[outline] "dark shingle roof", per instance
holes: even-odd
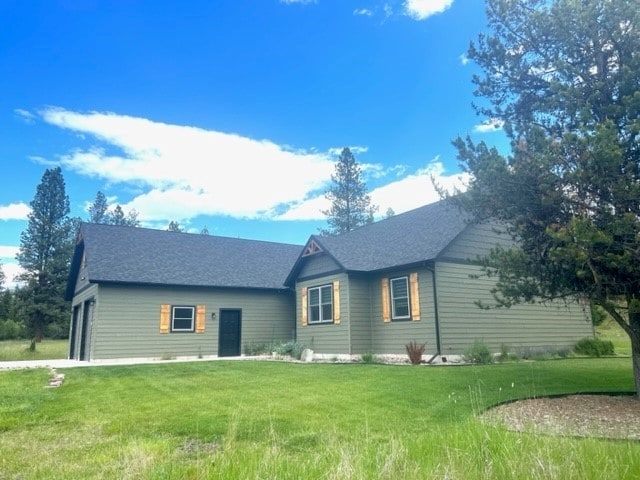
[[[82,240],[86,257],[86,273],[89,281],[146,284],[279,289],[284,288],[284,282],[302,248],[296,245],[196,234],[180,233],[140,228],[94,224],[83,224],[81,228]],[[74,262],[80,261],[74,257]]]
[[[448,201],[439,201],[354,230],[340,235],[332,236],[313,236],[312,238],[346,270],[367,272],[386,269],[435,259],[468,225],[468,215]]]

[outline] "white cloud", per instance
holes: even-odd
[[[0,259],[4,260],[5,259],[14,259],[19,250],[19,247],[11,246],[6,246],[0,245]]]
[[[294,206],[285,213],[277,218],[277,220],[291,220],[295,221],[300,220],[315,220],[324,219],[325,217],[322,212],[329,209],[331,203],[322,195],[304,201]]]
[[[436,14],[441,13],[448,9],[453,4],[453,0],[407,0],[404,4],[405,14],[417,20],[424,20],[429,17]]]
[[[504,125],[504,121],[497,119],[489,119],[489,120],[481,124],[474,126],[473,131],[480,133],[487,133],[496,132],[502,129]]]
[[[142,188],[145,193],[122,205],[125,210],[135,208],[139,213],[139,220],[187,219],[202,214],[216,214],[255,218],[266,215],[277,206],[300,203],[311,192],[324,187],[334,169],[333,160],[326,154],[295,151],[266,140],[256,140],[238,135],[186,126],[174,125],[111,113],[78,113],[57,108],[44,110],[41,114],[44,120],[59,127],[90,135],[110,145],[109,151],[98,145],[86,150],[77,150],[61,157],[62,165],[80,174],[116,183],[135,185]]]
[[[83,175],[136,188],[138,194],[127,202],[119,201],[125,212],[134,209],[138,212],[138,219],[148,225],[164,224],[171,219],[186,225],[197,215],[223,215],[242,218],[268,218],[276,220],[316,220],[325,218],[321,212],[329,207],[323,193],[334,171],[337,150],[325,153],[300,151],[265,140],[257,140],[235,134],[156,122],[146,119],[108,113],[80,113],[59,109],[48,109],[39,113],[46,122],[96,139],[94,147],[68,153],[59,159],[64,167]],[[363,173],[366,177],[379,179],[391,174],[395,181],[371,191],[372,200],[384,213],[390,206],[397,213],[438,200],[438,195],[430,179],[433,175],[437,184],[446,187],[457,185],[461,188],[465,176],[445,173],[441,163],[436,159],[425,168],[405,177],[405,166],[385,167],[378,164],[361,163]],[[367,152],[366,147],[349,147],[357,153]]]
[[[438,201],[440,197],[435,185],[451,193],[456,189],[465,191],[465,186],[469,179],[468,175],[463,173],[447,174],[442,163],[436,159],[425,168],[418,170],[413,174],[373,190],[370,194],[373,203],[379,206],[379,214],[383,214],[391,207],[395,213],[400,213],[428,204]]]
[[[2,270],[5,276],[5,280],[2,287],[7,288],[14,288],[18,284],[16,277],[23,272],[23,271],[14,258],[20,249],[17,247],[0,245],[0,261]]]
[[[14,113],[23,120],[26,124],[31,124],[35,123],[36,117],[34,114],[24,109],[19,109],[19,108],[14,110]]]
[[[460,61],[463,66],[466,66],[470,61],[469,57],[465,54],[461,54],[459,57]]]
[[[447,174],[442,163],[437,158],[424,168],[417,171],[413,174],[386,185],[375,189],[370,192],[372,203],[379,206],[378,215],[384,215],[388,208],[392,208],[395,213],[401,213],[426,204],[432,203],[440,199],[439,195],[434,184],[451,193],[456,189],[463,191],[469,179],[466,173]],[[320,213],[330,207],[329,201],[323,196],[319,196],[300,203],[278,218],[282,220],[321,220],[325,217]]]
[[[364,16],[372,16],[373,14],[374,13],[370,10],[365,8],[360,8],[362,9],[357,9],[353,11],[354,16],[355,15]]]
[[[30,212],[30,207],[26,204],[21,202],[19,203],[14,203],[4,206],[0,204],[0,220],[26,220],[28,215]]]
[[[24,272],[17,263],[4,263],[3,261],[2,268],[5,276],[5,280],[3,284],[3,288],[12,289],[19,285],[22,282],[18,282],[17,277]]]

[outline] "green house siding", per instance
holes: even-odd
[[[384,277],[391,278],[408,275],[414,272],[418,273],[420,304],[420,321],[406,320],[384,322],[382,312],[382,294],[381,283],[382,275],[372,277],[370,283],[372,316],[371,321],[372,326],[373,352],[380,354],[406,354],[406,344],[412,341],[426,344],[425,354],[435,354],[437,350],[432,276],[432,272],[427,269],[409,269],[385,274]]]
[[[96,300],[92,330],[91,359],[217,355],[220,309],[238,309],[242,310],[241,345],[254,342],[267,342],[273,340],[287,341],[293,338],[294,326],[294,315],[292,293],[256,290],[171,288],[167,287],[113,286],[101,285]],[[205,333],[186,332],[160,333],[160,309],[162,304],[189,306],[205,305]],[[213,312],[216,318],[212,319]]]
[[[508,246],[513,245],[513,241],[509,237],[504,231],[504,227],[501,227],[499,223],[494,222],[490,223],[486,223],[470,225],[447,247],[443,251],[438,258],[447,259],[470,260],[476,260],[479,255],[486,255],[493,248],[498,245]]]
[[[325,253],[319,253],[306,258],[304,263],[298,275],[298,279],[301,280],[310,277],[316,277],[341,270],[341,267],[337,264],[335,260]]]
[[[413,269],[394,272],[390,277],[395,277],[418,273],[421,320],[395,321],[384,323],[382,317],[381,276],[358,274],[340,274],[299,282],[296,287],[297,299],[297,340],[320,354],[362,354],[370,352],[381,354],[404,354],[406,344],[413,340],[427,345],[427,353],[436,353],[436,341],[432,275],[428,269]],[[341,324],[314,324],[302,325],[302,289],[312,287],[330,284],[337,279],[340,283]]]
[[[482,309],[476,304],[479,301],[492,306],[494,300],[490,291],[494,285],[493,280],[485,277],[477,278],[470,278],[470,274],[482,274],[481,267],[462,264],[448,263],[437,263],[436,271],[442,354],[461,354],[477,339],[482,340],[493,351],[499,351],[503,343],[515,351],[525,349],[557,349],[571,347],[578,339],[593,335],[593,328],[588,314],[577,304],[566,304],[562,302],[553,302],[546,305],[536,304],[517,305],[507,309]]]
[[[349,275],[349,308],[350,332],[351,354],[361,354],[373,352],[372,322],[371,319],[372,311],[370,285],[368,278],[363,275]]]
[[[350,299],[349,280],[346,274],[338,274],[320,278],[298,282],[296,286],[296,315],[297,323],[296,333],[298,342],[320,354],[351,354],[350,335],[350,320],[349,309]],[[307,288],[332,284],[336,280],[340,282],[340,323],[312,324],[302,325],[302,288]]]

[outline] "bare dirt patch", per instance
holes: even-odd
[[[501,425],[513,431],[572,436],[640,440],[640,400],[634,396],[588,395],[572,395],[562,397],[527,399],[497,406],[481,414],[481,420],[490,424]]]

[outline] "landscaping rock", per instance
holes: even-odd
[[[63,373],[58,374],[55,369],[51,368],[50,373],[51,375],[47,385],[47,388],[57,388],[61,386],[64,380],[65,376]]]
[[[313,350],[309,349],[304,349],[301,355],[301,361],[304,362],[312,362],[314,353]]]

